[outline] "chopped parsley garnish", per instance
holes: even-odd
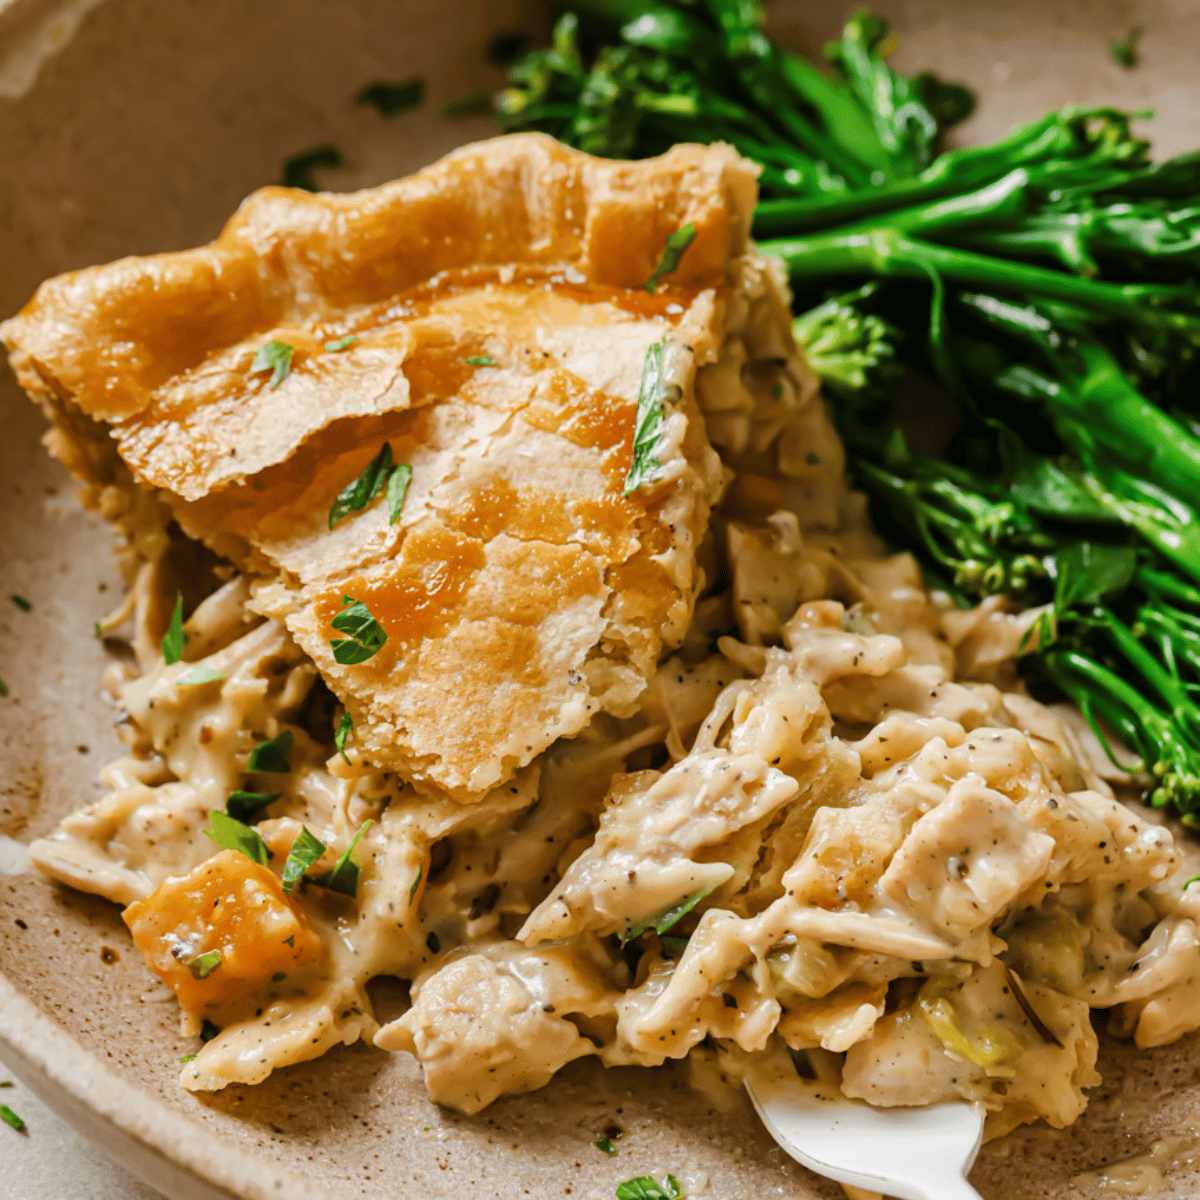
[[[10,598],[14,605],[23,611],[27,612],[31,610],[32,606],[31,602],[23,596],[16,594],[12,594]]]
[[[696,230],[693,223],[690,222],[668,236],[661,259],[644,286],[653,295],[663,276],[671,274],[678,269],[683,256],[696,237]]]
[[[201,831],[222,849],[238,851],[259,864],[267,865],[269,855],[265,842],[256,830],[220,810],[210,810],[210,828]]]
[[[492,92],[481,92],[447,102],[441,109],[442,116],[451,119],[487,115],[492,111],[493,105]]]
[[[284,894],[290,894],[308,869],[325,853],[326,846],[302,825],[300,833],[293,843],[285,862],[282,875],[283,888]]]
[[[356,104],[372,106],[386,119],[420,107],[424,103],[426,84],[422,78],[415,77],[403,82],[374,81],[364,86],[355,96]]]
[[[338,495],[331,507],[328,520],[329,528],[333,529],[340,520],[351,512],[363,510],[386,485],[390,524],[395,524],[399,517],[412,473],[411,467],[406,464],[393,464],[390,443],[385,442],[378,453],[355,480]]]
[[[337,861],[332,871],[312,878],[312,882],[320,886],[354,898],[357,894],[360,875],[360,868],[353,858],[354,852],[372,821],[368,819],[363,823]]]
[[[191,1053],[184,1056],[179,1060],[180,1064],[186,1064],[194,1060],[198,1056],[194,1053]]]
[[[344,712],[339,721],[334,737],[335,745],[339,753],[347,765],[351,765],[345,749],[347,741],[353,730],[353,720],[350,712]]]
[[[182,610],[183,598],[180,592],[177,597],[167,630],[160,643],[165,665],[173,665],[178,663],[181,659],[186,637],[183,629]]]
[[[357,478],[339,493],[331,506],[328,519],[328,526],[332,530],[340,520],[351,512],[364,509],[383,487],[393,467],[390,443],[385,442],[377,454],[367,465]]]
[[[485,353],[466,358],[465,360],[468,365],[481,366],[496,366],[500,364],[489,354]]]
[[[507,66],[523,56],[533,46],[533,39],[530,34],[518,31],[496,33],[489,45],[486,57],[496,66]]]
[[[98,638],[103,638],[104,635],[102,626],[100,621],[94,621],[94,635]]]
[[[14,1086],[13,1082],[9,1080],[0,1080],[0,1088],[10,1088]]]
[[[0,1104],[0,1119],[18,1133],[26,1131],[26,1125],[25,1121],[6,1105]]]
[[[5,680],[0,676],[0,696],[6,696],[8,693],[8,686]]]
[[[345,350],[357,343],[360,339],[355,335],[346,335],[344,337],[326,342],[324,347],[327,352],[337,352]]]
[[[206,1043],[214,1039],[220,1033],[220,1029],[212,1022],[204,1018],[199,1035],[202,1043]]]
[[[185,687],[196,686],[226,679],[226,675],[215,668],[206,665],[200,664],[183,673],[175,681],[177,687]]]
[[[648,348],[642,374],[635,419],[631,466],[625,483],[624,494],[629,495],[647,481],[660,465],[656,451],[664,420],[666,387],[663,378],[663,359],[666,345],[664,337]]]
[[[198,956],[187,963],[188,968],[194,978],[202,980],[208,977],[220,964],[222,960],[221,952],[215,949]]]
[[[594,1148],[607,1155],[614,1156],[618,1154],[618,1149],[614,1143],[607,1137],[600,1137],[593,1142]]]
[[[623,935],[624,940],[629,941],[652,928],[660,935],[664,934],[693,909],[719,885],[714,884],[688,895],[678,903],[662,913],[631,926]]]
[[[669,1173],[661,1186],[651,1176],[643,1176],[632,1179],[618,1185],[615,1192],[616,1200],[678,1200],[683,1194],[678,1179]]]
[[[274,737],[255,746],[250,755],[247,766],[248,772],[275,773],[286,773],[291,770],[287,758],[293,744],[294,736],[291,730],[286,729]]]
[[[267,386],[270,391],[278,388],[290,372],[294,348],[291,344],[272,339],[258,348],[249,370],[250,374],[271,370],[272,374]]]
[[[283,185],[316,193],[320,188],[314,174],[315,168],[336,168],[342,165],[343,157],[338,147],[332,144],[324,144],[285,159],[283,171]]]
[[[226,812],[236,820],[246,823],[261,809],[268,806],[280,797],[283,793],[262,793],[239,790],[229,793],[226,804]]]
[[[424,863],[418,865],[418,870],[410,888],[409,897],[409,907],[411,908],[423,876]]]
[[[388,482],[387,495],[389,514],[389,525],[394,525],[398,520],[401,514],[412,475],[412,467],[406,464],[399,464],[394,469]]]
[[[1138,44],[1145,32],[1144,27],[1140,25],[1133,25],[1122,38],[1110,39],[1109,46],[1110,56],[1116,64],[1128,70],[1137,67],[1139,63]]]
[[[332,619],[331,624],[334,629],[349,636],[345,638],[329,639],[335,660],[342,665],[354,665],[372,658],[387,641],[386,633],[364,603],[344,594],[343,599],[345,607]]]

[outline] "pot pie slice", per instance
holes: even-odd
[[[680,644],[703,580],[695,554],[727,475],[710,443],[695,398],[696,370],[719,361],[736,282],[748,269],[765,271],[748,240],[757,169],[726,146],[678,146],[658,159],[628,163],[592,159],[540,135],[513,135],[465,147],[409,178],[353,195],[315,195],[272,187],[251,195],[215,242],[199,249],[121,261],[51,279],[0,332],[20,382],[53,422],[47,445],[82,480],[160,499],[182,529],[256,580],[253,607],[285,624],[354,719],[350,746],[360,761],[467,801],[502,783],[557,739],[579,732],[597,712],[629,714],[663,652]],[[673,233],[695,234],[652,291],[647,286]],[[359,482],[358,508],[338,503]],[[634,476],[635,423],[642,432]]]

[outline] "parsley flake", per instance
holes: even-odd
[[[215,668],[206,665],[200,664],[185,672],[176,679],[175,683],[177,687],[185,687],[196,686],[226,679],[226,675]]]
[[[484,91],[450,101],[443,105],[441,112],[443,117],[453,119],[474,116],[484,116],[490,114],[493,108],[492,93]]]
[[[375,655],[387,641],[387,634],[365,604],[345,594],[343,600],[345,607],[332,619],[331,624],[334,629],[350,636],[339,639],[330,639],[330,645],[336,662],[342,665],[353,665],[366,661]]]
[[[377,454],[367,465],[357,478],[340,492],[330,508],[328,526],[332,530],[340,520],[351,512],[364,509],[383,487],[393,469],[390,443],[385,442]]]
[[[272,374],[267,386],[270,391],[278,388],[290,372],[294,348],[291,344],[272,339],[258,348],[249,370],[250,375],[269,370]]]
[[[387,490],[387,500],[389,512],[389,525],[393,525],[398,521],[401,514],[412,475],[412,468],[407,464],[399,464],[394,469],[389,480]]]
[[[186,637],[183,629],[182,612],[183,597],[180,592],[177,597],[167,630],[160,643],[165,665],[173,665],[178,663],[181,659]]]
[[[662,257],[645,285],[646,290],[652,294],[656,291],[662,277],[673,273],[677,270],[684,255],[696,237],[696,230],[694,224],[690,222],[668,236],[666,240]]]
[[[669,1173],[661,1186],[651,1176],[643,1176],[632,1179],[618,1185],[615,1192],[616,1200],[678,1200],[683,1194],[678,1179]]]
[[[287,758],[293,744],[294,738],[292,730],[286,729],[274,737],[255,746],[249,757],[247,768],[248,772],[275,773],[286,773],[291,770]]]
[[[253,861],[263,865],[267,864],[269,856],[265,842],[257,831],[221,810],[210,810],[210,828],[201,831],[221,848],[240,852]]]
[[[614,1143],[607,1137],[600,1137],[593,1142],[594,1148],[607,1155],[614,1156],[618,1154],[618,1149]]]
[[[337,168],[343,165],[343,157],[338,147],[332,144],[324,144],[285,159],[283,170],[283,185],[316,193],[320,188],[314,174],[315,168]]]
[[[16,594],[12,594],[10,598],[13,604],[17,606],[20,610],[27,612],[31,610],[32,606],[31,602],[23,596]]]
[[[1110,39],[1109,46],[1110,56],[1116,64],[1127,70],[1136,68],[1139,64],[1138,44],[1145,32],[1144,27],[1140,25],[1133,25],[1123,37]]]
[[[290,894],[308,869],[325,853],[326,846],[302,825],[300,833],[293,843],[285,862],[282,875],[283,888],[284,894]]]
[[[9,1080],[0,1080],[0,1088],[10,1088],[14,1086],[13,1082]]]
[[[424,79],[417,77],[402,82],[373,81],[360,89],[355,98],[356,104],[373,106],[382,117],[389,118],[420,107],[424,102],[426,86]]]
[[[360,868],[353,858],[354,852],[372,821],[368,819],[363,823],[337,861],[332,871],[312,878],[312,882],[320,886],[354,898],[357,894],[360,875]]]
[[[186,1064],[194,1060],[198,1056],[194,1053],[191,1053],[184,1056],[179,1060],[180,1064]]]
[[[226,812],[236,820],[246,823],[261,809],[268,806],[280,797],[283,793],[262,793],[240,790],[229,793],[226,804]]]
[[[357,343],[360,339],[355,335],[348,335],[338,339],[325,342],[325,347],[326,352],[339,352],[349,348]]]
[[[688,895],[677,904],[659,914],[631,926],[623,935],[623,940],[628,941],[653,928],[660,936],[665,933],[696,907],[698,903],[709,895],[718,885],[714,884]]]
[[[0,676],[0,696],[6,696],[8,693],[8,686],[5,680]]]
[[[663,361],[666,345],[665,337],[648,347],[642,375],[635,418],[631,466],[625,483],[624,494],[628,496],[644,484],[660,466],[656,451],[665,416],[665,400],[669,389],[663,378]]]
[[[26,1125],[25,1121],[6,1105],[0,1104],[0,1119],[18,1133],[26,1131]]]
[[[465,358],[466,364],[477,366],[497,366],[500,364],[490,354],[485,353]]]
[[[222,956],[220,951],[215,949],[198,956],[187,963],[188,968],[193,977],[199,980],[207,978],[221,964]]]
[[[344,712],[339,721],[334,737],[335,746],[343,759],[348,765],[352,765],[346,753],[346,743],[353,730],[353,720],[350,712]]]
[[[409,907],[412,907],[416,894],[422,880],[423,875],[424,863],[418,865],[418,870],[410,888],[409,897]]]

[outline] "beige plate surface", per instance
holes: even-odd
[[[19,843],[48,832],[64,813],[97,795],[96,771],[119,750],[98,686],[105,655],[91,628],[119,592],[104,528],[78,508],[68,480],[40,451],[41,420],[6,375],[0,380],[0,673],[10,685],[0,710],[0,1051],[16,1073],[115,1157],[173,1197],[612,1197],[614,1182],[645,1172],[675,1171],[694,1198],[835,1196],[835,1190],[783,1159],[740,1100],[721,1113],[666,1071],[608,1073],[577,1065],[540,1094],[504,1102],[468,1121],[430,1106],[410,1060],[359,1046],[277,1074],[261,1087],[197,1098],[177,1087],[177,1060],[192,1047],[178,1037],[175,1004],[159,1001],[113,907],[20,871]],[[283,157],[330,140],[344,148],[347,166],[324,176],[327,186],[344,189],[380,182],[428,161],[455,143],[489,133],[487,120],[447,123],[436,116],[442,102],[495,83],[482,49],[497,30],[537,26],[535,0],[173,0],[0,0],[0,314],[13,312],[45,275],[124,254],[185,247],[211,237],[248,189],[275,180]],[[1066,101],[1157,104],[1164,113],[1151,127],[1163,152],[1200,144],[1200,83],[1195,66],[1200,9],[1192,0],[1074,3],[1039,0],[894,0],[879,4],[905,36],[900,64],[929,66],[981,88],[985,100],[964,136],[983,139]],[[1102,1194],[1095,1180],[1070,1183],[1077,1173],[1139,1153],[1164,1134],[1191,1138],[1200,1091],[1200,1054],[1192,1042],[1143,1056],[1110,1044],[1103,1053],[1104,1080],[1086,1117],[1069,1133],[1027,1129],[985,1149],[973,1177],[986,1197],[1011,1199]],[[389,122],[349,101],[364,81],[416,75],[430,81],[427,107]],[[778,1],[773,19],[796,45],[816,47],[844,15],[843,5]],[[1125,74],[1109,62],[1104,43],[1136,19],[1147,25],[1142,69]],[[589,1143],[614,1118],[628,1131],[618,1158],[603,1157]],[[1200,1194],[1200,1171],[1182,1166],[1168,1177],[1164,1196]],[[24,614],[3,597],[28,595],[35,608]],[[35,82],[31,65],[48,54]]]

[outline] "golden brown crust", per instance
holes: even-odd
[[[691,394],[695,369],[719,352],[728,261],[745,250],[754,197],[754,168],[725,147],[679,146],[660,159],[629,164],[592,159],[540,135],[519,135],[465,147],[410,178],[359,194],[314,196],[271,187],[249,198],[215,243],[196,250],[118,262],[50,280],[1,332],[19,379],[57,425],[52,447],[81,477],[105,480],[128,469],[140,485],[160,490],[184,529],[263,580],[255,604],[287,624],[354,715],[357,750],[364,758],[467,798],[497,784],[559,736],[577,732],[596,710],[630,707],[665,645],[676,645],[686,626],[697,581],[694,552],[723,479]],[[624,497],[638,385],[648,345],[665,336],[676,346],[681,396],[662,448],[663,470],[652,484]],[[385,442],[415,472],[402,518],[392,525],[381,501],[327,529],[328,507]],[[371,661],[347,667],[333,662],[329,622],[347,594],[366,601],[389,637]],[[669,234],[690,220],[698,233],[678,269],[653,297],[643,289]],[[279,386],[249,368],[257,348],[272,338],[294,347],[290,372]],[[330,353],[325,343],[349,336],[354,344]]]

